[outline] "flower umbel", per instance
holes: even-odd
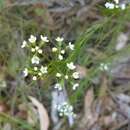
[[[106,2],[105,5],[106,8],[110,9],[114,9],[115,6],[114,3]]]
[[[44,79],[45,81],[46,79],[52,83],[56,82],[56,84],[53,84],[56,92],[57,91],[59,92],[57,93],[62,93],[65,87],[72,85],[70,88],[75,91],[79,86],[79,82],[78,84],[77,81],[79,78],[79,73],[75,71],[76,67],[73,62],[74,61],[70,61],[66,63],[67,59],[72,51],[69,50],[74,50],[74,44],[70,44],[72,43],[70,41],[66,47],[66,44],[62,44],[62,43],[64,40],[64,38],[60,37],[58,37],[54,40],[56,40],[56,45],[54,46],[50,49],[50,45],[49,47],[45,47],[49,45],[50,44],[43,44],[49,42],[49,40],[46,36],[40,35],[40,39],[36,40],[38,39],[33,35],[32,34],[28,40],[29,41],[23,41],[21,48],[24,48],[29,50],[30,51],[29,63],[27,67],[29,68],[25,68],[23,72],[25,78],[26,77],[29,75],[31,78],[32,76],[32,80],[36,82],[36,81]],[[59,103],[57,103],[57,111],[58,111],[60,116],[73,116],[75,115],[73,111],[73,107],[69,102],[69,98],[67,101]]]
[[[73,111],[73,106],[71,105],[67,102],[65,102],[61,103],[61,104],[57,106],[57,110],[58,110],[60,116],[67,116],[71,115],[74,116],[75,115]]]
[[[109,69],[108,64],[102,63],[101,63],[99,67],[100,70],[103,71],[108,71]]]
[[[113,9],[119,8],[123,10],[125,10],[126,6],[126,4],[124,3],[120,3],[119,0],[112,0],[115,2],[107,2],[105,3],[105,7],[112,10]]]

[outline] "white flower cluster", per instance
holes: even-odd
[[[58,72],[57,74],[56,72],[56,77],[59,78],[67,80],[69,79],[69,81],[71,81],[73,91],[74,90],[75,90],[79,87],[79,83],[75,83],[75,80],[79,79],[79,73],[75,71],[76,67],[73,62],[69,62],[71,63],[67,63],[66,65],[68,72],[67,70],[68,73],[64,75],[64,74]],[[54,87],[55,88],[59,90],[60,92],[62,89],[62,85],[58,83],[56,83]]]
[[[63,44],[64,40],[64,38],[60,37],[58,37],[55,39],[56,43],[51,49],[51,53],[52,57],[46,62],[46,60],[44,60],[44,55],[46,59],[46,54],[44,51],[44,46],[48,45],[49,39],[45,36],[40,35],[40,40],[35,37],[36,36],[31,35],[29,39],[26,41],[24,40],[21,46],[21,48],[25,48],[29,49],[30,53],[29,53],[30,55],[28,67],[26,67],[23,71],[24,77],[27,77],[28,75],[32,76],[32,80],[36,80],[43,77],[44,76],[46,76],[50,74],[51,76],[53,75],[56,81],[56,83],[54,86],[55,89],[59,91],[63,91],[61,90],[63,89],[65,84],[71,86],[72,86],[72,90],[76,90],[79,86],[79,84],[77,81],[80,77],[79,78],[79,74],[76,70],[76,67],[73,61],[67,62],[67,60],[66,60],[69,55],[75,48],[74,43],[73,45],[70,41],[66,47],[66,44]],[[74,116],[73,107],[67,102],[63,102],[57,106],[57,111],[58,111],[60,116],[68,116],[70,115]],[[54,63],[57,63],[55,66]]]
[[[33,69],[32,68],[30,72],[28,68],[25,68],[23,71],[23,76],[26,77],[30,74],[33,75],[32,79],[35,80],[37,80],[37,78],[43,76],[43,75],[48,73],[48,69],[47,66],[42,66],[38,67],[36,65]]]
[[[108,71],[109,69],[108,64],[102,63],[101,63],[99,67],[100,70],[103,71]]]
[[[42,42],[42,44],[38,45],[36,44],[37,38],[34,36],[32,34],[28,40],[28,42],[24,40],[21,46],[21,48],[29,48],[31,50],[32,54],[30,62],[31,62],[31,67],[27,68],[24,69],[23,73],[24,77],[27,77],[30,73],[33,77],[32,78],[33,80],[37,80],[37,78],[43,76],[45,73],[46,75],[48,71],[48,67],[46,66],[40,65],[40,56],[42,53],[42,45],[45,43],[49,42],[49,41],[45,35],[45,37],[41,35],[40,37]]]
[[[74,45],[70,43],[72,42],[69,42],[68,46],[66,48],[62,49],[61,50],[62,46],[62,42],[64,41],[64,38],[60,37],[58,37],[55,39],[58,44],[57,45],[57,46],[52,48],[52,52],[57,54],[58,61],[59,59],[60,61],[64,59],[65,49],[69,48],[70,50],[74,50]]]
[[[33,80],[36,80],[41,77],[48,73],[48,62],[47,65],[42,65],[43,57],[42,53],[43,54],[44,53],[43,50],[44,45],[48,45],[46,43],[50,42],[49,41],[47,37],[42,35],[40,35],[40,42],[38,42],[39,38],[38,40],[34,35],[30,35],[30,36],[27,42],[24,40],[21,46],[21,48],[28,48],[30,51],[31,57],[30,61],[31,65],[30,66],[25,68],[23,72],[24,76],[25,77],[26,77],[30,74],[31,75]],[[62,71],[60,72],[56,71],[55,75],[58,82],[55,84],[54,88],[60,91],[61,91],[63,87],[63,83],[60,82],[67,79],[69,83],[71,80],[72,89],[75,90],[79,87],[79,84],[74,82],[78,79],[79,79],[79,73],[75,71],[76,67],[73,62],[68,62],[70,63],[66,63],[65,68],[63,68],[67,71],[63,73]],[[59,37],[58,37],[54,40],[58,43],[53,47],[52,48],[52,55],[54,55],[54,59],[59,62],[65,62],[66,56],[67,51],[73,51],[75,47],[70,41],[66,47],[64,43],[63,45],[64,39],[65,38]]]
[[[75,115],[73,111],[73,106],[71,105],[67,102],[65,102],[61,103],[61,104],[57,106],[57,110],[59,114],[59,116],[62,116],[60,117],[65,116],[70,116],[71,115],[75,117]]]
[[[67,52],[64,50],[68,49],[72,51],[74,50],[75,46],[70,42],[69,41],[68,46],[65,47],[67,48],[63,47],[62,41],[63,43],[64,39],[64,38],[57,37],[56,39],[57,43],[57,46],[52,48],[52,52],[56,54],[57,54],[57,59],[61,61],[64,59],[64,54]],[[77,69],[76,68],[76,67],[73,62],[70,62],[66,64],[65,68],[68,70],[66,74],[60,73],[62,72],[58,72],[57,71],[56,76],[58,79],[58,80],[63,79],[67,80],[68,79],[72,81],[74,78],[74,80],[79,79],[79,73],[73,70]],[[56,83],[54,87],[55,88],[60,91],[61,91],[63,87],[60,83]],[[75,90],[76,90],[79,85],[80,84],[76,83],[71,82],[72,86],[73,86],[72,89]]]
[[[69,62],[71,63],[67,63],[67,65],[68,69],[73,70],[75,70],[76,67],[73,62]],[[72,77],[75,79],[79,79],[79,73],[75,71],[72,73]]]
[[[106,8],[111,9],[119,8],[123,10],[126,8],[126,4],[124,3],[119,3],[119,0],[114,0],[114,2],[106,2],[105,5]]]

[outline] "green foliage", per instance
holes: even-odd
[[[127,25],[126,24],[128,21],[129,16],[130,18],[129,9],[129,8],[123,12],[115,12],[113,11],[112,15],[101,20],[97,23],[95,23],[82,34],[76,42],[75,45],[76,45],[76,49],[69,59],[67,60],[74,59],[78,62],[78,63],[87,67],[88,67],[89,70],[84,81],[81,81],[80,87],[78,91],[72,95],[72,99],[71,97],[72,102],[78,102],[84,94],[86,88],[91,87],[93,83],[93,79],[101,73],[101,72],[99,69],[100,63],[108,63],[112,64],[116,59],[120,58],[120,56],[128,56],[130,53],[130,48],[129,44],[128,46],[119,51],[116,51],[115,49],[117,42],[117,38],[121,32],[123,32],[126,28]]]

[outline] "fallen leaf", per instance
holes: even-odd
[[[37,107],[38,112],[39,116],[40,124],[40,130],[48,130],[49,124],[50,123],[49,119],[48,114],[45,108],[36,98],[29,96],[29,98],[34,106]]]

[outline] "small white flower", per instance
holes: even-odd
[[[106,8],[110,9],[114,9],[115,5],[113,3],[107,2],[106,1],[105,6]]]
[[[61,50],[61,54],[65,54],[65,50]]]
[[[109,69],[107,65],[105,65],[104,68],[104,70],[108,70]]]
[[[35,48],[36,52],[39,48],[37,45]]]
[[[25,48],[27,44],[28,43],[24,40],[21,46],[21,48]]]
[[[109,69],[109,68],[107,64],[103,63],[101,63],[99,68],[101,71],[105,71],[103,70],[108,71]]]
[[[31,35],[29,39],[30,44],[31,43],[35,43],[36,41],[36,37],[32,35]]]
[[[63,115],[63,113],[60,112],[59,115],[61,118]]]
[[[32,76],[34,77],[32,78],[34,81],[38,79],[37,78],[36,76]]]
[[[77,83],[73,85],[72,89],[74,90],[78,89],[76,88],[79,87],[79,84]]]
[[[74,72],[72,75],[74,79],[79,79],[79,73],[78,72]]]
[[[61,74],[60,73],[56,73],[56,77],[61,77]]]
[[[34,52],[35,52],[35,48],[31,48],[31,51]]]
[[[61,42],[65,39],[61,37],[57,37],[56,40],[57,42]]]
[[[43,51],[41,50],[43,49],[39,49],[38,52],[40,54],[42,54]]]
[[[59,54],[58,57],[59,60],[63,60],[63,56]]]
[[[26,77],[28,76],[28,69],[26,67],[23,72],[23,76]]]
[[[35,56],[33,56],[31,60],[32,64],[39,64],[40,62],[40,61],[39,57]]]
[[[48,38],[45,36],[42,35],[40,36],[42,41],[45,42],[49,42]]]
[[[65,75],[65,79],[68,79],[68,75]]]
[[[48,71],[47,68],[48,70],[47,66],[43,67],[42,65],[40,69],[40,70],[42,74],[44,74],[48,73]]]
[[[40,72],[37,74],[40,76],[42,76],[42,73]]]
[[[56,52],[58,49],[55,47],[53,47],[52,50],[52,52]]]
[[[72,63],[74,62],[69,62],[71,63],[67,63],[67,67],[71,70],[73,70],[77,67]]]
[[[54,87],[54,88],[59,90],[60,92],[62,90],[62,86],[58,83],[56,83]]]
[[[71,43],[70,41],[68,47],[72,50],[74,50],[74,45],[72,44]]]
[[[38,69],[38,67],[34,67],[34,70],[37,71]]]

